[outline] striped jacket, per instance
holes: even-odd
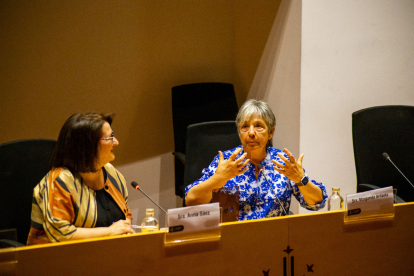
[[[55,168],[48,173],[34,189],[33,195],[31,219],[31,226],[27,242],[27,245],[54,242],[67,241],[73,236],[78,227],[92,228],[95,226],[97,218],[97,205],[95,191],[83,184],[83,180],[79,174],[72,174],[67,168]],[[125,178],[109,163],[103,166],[107,173],[107,179],[105,183],[105,190],[109,193],[120,208],[124,213],[126,218],[132,220],[132,216],[127,204],[128,194]]]

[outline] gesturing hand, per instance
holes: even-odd
[[[218,176],[224,179],[229,180],[236,176],[246,172],[247,168],[246,165],[249,163],[250,159],[248,159],[244,160],[247,154],[247,152],[244,153],[240,158],[236,159],[237,155],[241,152],[242,148],[238,148],[227,160],[224,160],[223,154],[220,150],[219,153],[219,161],[216,172],[217,176]]]
[[[296,161],[294,157],[289,150],[285,149],[284,148],[284,152],[288,155],[288,159],[281,153],[277,153],[278,157],[282,159],[285,164],[285,165],[276,161],[277,160],[272,160],[272,162],[277,166],[273,166],[275,170],[281,173],[296,183],[299,183],[305,174],[303,170],[302,163],[304,155],[305,154],[300,155],[297,161]]]

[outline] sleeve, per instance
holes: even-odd
[[[48,237],[49,241],[54,242],[65,241],[70,239],[76,231],[76,227],[73,225],[75,218],[75,203],[72,195],[68,190],[64,181],[59,177],[54,178],[51,179],[43,193],[43,202],[44,206],[43,212],[44,220],[43,227]]]
[[[122,174],[109,163],[105,167],[111,184],[108,191],[111,195],[117,204],[124,213],[126,218],[132,221],[132,215],[130,209],[128,205],[128,190],[126,184],[126,180]]]
[[[208,168],[203,169],[202,173],[202,177],[189,185],[185,187],[185,196],[186,196],[190,189],[202,182],[203,182],[210,178],[216,172],[219,160],[219,155],[217,155],[213,160],[211,164],[210,164]]]
[[[130,220],[132,223],[132,214],[130,209],[128,205],[128,190],[126,185],[126,181],[122,174],[118,171],[116,172],[120,175],[122,183],[124,190],[124,197],[126,209],[127,210],[126,214],[126,218]]]
[[[31,225],[27,241],[27,245],[31,245],[49,243],[49,241],[43,227],[44,218],[42,210],[39,205],[37,201],[41,202],[41,198],[37,196],[40,195],[39,191],[40,187],[40,184],[34,188],[32,201],[31,220]]]
[[[321,183],[319,183],[313,180],[310,181],[321,189],[323,195],[323,199],[320,203],[313,205],[309,204],[304,200],[303,196],[298,187],[293,181],[289,180],[293,189],[293,194],[303,208],[314,211],[319,210],[325,207],[326,201],[328,197],[327,194],[325,186]],[[305,175],[308,177],[307,173]]]

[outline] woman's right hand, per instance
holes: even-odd
[[[224,160],[223,154],[220,150],[219,153],[219,164],[218,162],[216,173],[215,172],[216,177],[219,177],[226,180],[229,180],[239,175],[244,173],[247,169],[246,165],[249,163],[250,159],[245,159],[246,155],[247,157],[247,152],[245,152],[242,156],[237,159],[236,160],[237,155],[241,152],[242,148],[238,148],[227,160]]]
[[[109,231],[109,236],[127,234],[131,234],[135,233],[131,227],[131,221],[128,219],[124,220],[120,220],[116,222],[115,222],[110,226],[108,227]]]
[[[219,150],[219,162],[217,166],[216,172],[211,177],[204,181],[192,187],[188,192],[186,196],[186,205],[189,206],[202,204],[206,204],[211,201],[212,197],[212,191],[220,188],[224,186],[227,181],[241,174],[245,173],[247,169],[246,165],[251,161],[248,159],[244,160],[247,154],[248,153],[244,153],[240,158],[236,159],[237,155],[241,152],[242,148],[238,148],[227,160],[224,160],[223,153]]]

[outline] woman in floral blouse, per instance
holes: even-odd
[[[186,204],[189,206],[209,203],[212,198],[212,191],[224,187],[238,187],[239,193],[239,220],[247,220],[283,215],[289,210],[292,194],[298,200],[301,206],[309,210],[318,210],[324,207],[327,197],[326,190],[323,184],[309,179],[302,166],[303,154],[296,160],[292,154],[287,149],[281,150],[270,147],[271,141],[274,134],[276,121],[273,113],[267,103],[255,100],[249,100],[241,107],[236,119],[237,128],[242,145],[233,149],[219,153],[208,168],[204,169],[201,178],[186,187]],[[261,171],[266,175],[272,188],[268,184],[265,177]],[[258,168],[260,163],[262,170]]]

